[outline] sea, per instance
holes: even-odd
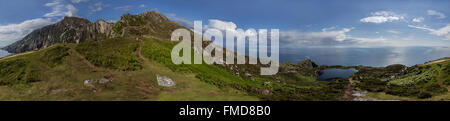
[[[394,64],[401,64],[411,66],[418,64],[422,64],[426,62],[438,59],[445,57],[450,57],[450,47],[390,47],[368,48],[352,48],[322,47],[303,47],[301,48],[290,49],[284,48],[285,49],[280,48],[280,62],[287,62],[296,63],[304,60],[308,58],[314,62],[319,65],[332,65],[355,66],[360,65],[377,67],[381,67]]]
[[[6,52],[8,51],[2,50],[0,48],[0,58],[4,57],[10,54],[11,53]]]

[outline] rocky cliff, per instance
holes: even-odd
[[[82,18],[72,17],[66,17],[62,20],[54,24],[46,26],[42,28],[35,30],[26,36],[22,39],[10,45],[2,48],[12,53],[19,53],[27,51],[40,49],[45,48],[57,43],[79,43],[84,41],[95,40],[101,40],[107,38],[111,38],[123,36],[142,35],[146,34],[150,34],[157,37],[169,38],[171,32],[176,29],[182,27],[176,23],[170,21],[164,16],[159,13],[154,11],[150,11],[135,15],[126,14],[121,17],[121,20],[115,23],[108,23],[102,20],[100,20],[94,23]]]

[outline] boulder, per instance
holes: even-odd
[[[103,78],[99,80],[98,83],[101,84],[105,84],[112,81],[113,80],[105,79],[107,78]]]
[[[157,75],[157,81],[159,86],[167,87],[171,87],[176,85],[174,81],[170,78],[166,76],[163,76]]]
[[[85,86],[90,87],[96,87],[94,85],[94,81],[92,80],[85,80],[84,83]]]
[[[262,89],[262,94],[267,95],[271,95],[272,94],[268,89],[264,89],[263,91]]]
[[[249,79],[250,77],[250,80],[253,80],[253,78],[251,74],[249,73],[245,73],[245,77],[246,75]]]

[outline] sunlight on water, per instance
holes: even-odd
[[[303,60],[307,58],[311,59],[319,65],[336,65],[353,66],[357,65],[374,66],[385,66],[393,64],[401,64],[409,66],[420,64],[430,61],[445,57],[450,57],[450,48],[446,47],[396,47],[394,48],[386,47],[384,48],[314,48],[280,49],[280,58],[281,62],[291,62],[295,63]]]

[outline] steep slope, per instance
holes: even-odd
[[[170,32],[177,28],[181,28],[182,26],[170,21],[164,16],[159,13],[154,11],[150,11],[135,15],[126,14],[121,17],[121,20],[116,23],[108,23],[102,20],[92,23],[86,19],[74,17],[64,17],[64,19],[57,23],[43,27],[43,28],[35,30],[31,33],[26,36],[22,39],[10,45],[2,48],[12,53],[19,53],[32,50],[36,50],[48,47],[57,43],[79,43],[84,41],[95,40],[100,40],[110,38],[130,36],[137,35],[141,35],[149,33],[152,33],[152,35],[164,38],[168,38],[170,36]]]
[[[65,17],[64,19],[57,23],[50,25],[44,27],[36,30],[24,37],[23,39],[3,48],[8,51],[14,53],[19,53],[32,50],[36,50],[42,48],[48,47],[57,43],[77,43],[89,40],[103,39],[116,36],[112,30],[111,32],[112,25],[111,23],[107,23],[101,20],[96,22],[97,23],[92,23],[87,20],[82,18],[72,17]]]
[[[282,64],[279,74],[271,76],[259,76],[259,70],[262,65],[235,64],[231,65],[209,65],[205,64],[187,65],[176,65],[172,63],[170,56],[171,49],[178,43],[168,41],[172,31],[178,28],[184,28],[156,12],[146,12],[136,15],[123,15],[118,23],[110,24],[105,27],[95,28],[87,21],[79,20],[70,30],[81,33],[68,36],[71,41],[56,38],[54,43],[28,48],[36,43],[44,43],[53,39],[23,40],[23,46],[15,46],[18,52],[29,50],[40,49],[40,50],[0,60],[0,71],[5,74],[0,75],[0,92],[0,99],[13,100],[149,100],[253,100],[257,99],[268,100],[340,100],[344,93],[343,87],[349,83],[345,80],[330,82],[320,82],[314,81],[320,70],[310,59],[296,64]],[[159,87],[156,83],[156,75],[163,75],[168,76],[178,83],[174,88]],[[90,80],[103,79],[114,80],[105,84],[89,84]],[[86,27],[92,29],[86,29],[86,33],[91,34],[92,31],[101,35],[85,39],[83,33]],[[204,42],[205,47],[209,42]],[[64,19],[59,23],[65,23]],[[21,59],[25,61],[15,61]],[[42,34],[41,36],[50,34]]]

